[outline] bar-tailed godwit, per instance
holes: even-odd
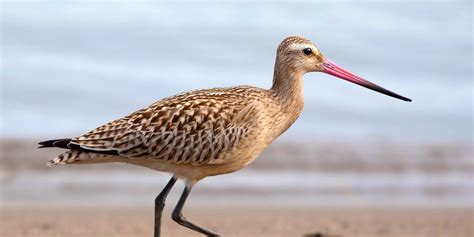
[[[308,72],[323,72],[343,79],[373,90],[406,101],[411,100],[358,77],[330,61],[310,41],[298,36],[292,36],[283,40],[277,50],[272,87],[268,89],[245,86],[196,90],[169,97],[158,101],[129,115],[101,126],[83,135],[73,138],[49,140],[39,143],[43,147],[58,147],[68,150],[47,163],[48,166],[68,164],[88,164],[110,162],[122,162],[137,165],[172,174],[171,179],[155,200],[155,224],[154,237],[160,236],[161,216],[167,194],[179,178],[185,182],[185,188],[172,214],[172,219],[178,223],[208,236],[220,236],[215,233],[192,223],[182,215],[182,209],[193,186],[203,178],[237,171],[251,163],[263,150],[296,121],[303,108],[303,75]]]

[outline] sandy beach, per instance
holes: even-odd
[[[190,220],[212,229],[225,236],[238,236],[242,237],[257,236],[261,237],[272,236],[313,236],[317,233],[326,234],[322,236],[342,236],[365,237],[379,236],[402,237],[422,237],[447,236],[468,237],[474,235],[474,215],[471,209],[425,209],[421,208],[407,209],[396,209],[312,208],[253,208],[249,207],[235,208],[201,208],[189,208],[184,212]],[[0,221],[1,225],[1,236],[11,237],[82,236],[152,236],[152,208],[138,207],[84,207],[20,208],[10,207],[2,209]],[[176,224],[169,218],[171,210],[167,209],[164,214],[163,236],[201,236]]]
[[[392,145],[376,146],[370,154],[359,146],[344,145],[345,151],[339,151],[337,144],[315,144],[304,149],[297,149],[295,144],[280,144],[271,149],[247,169],[236,173],[204,180],[196,186],[184,210],[185,217],[224,236],[254,237],[302,236],[320,233],[324,236],[385,237],[421,237],[446,236],[467,237],[474,236],[474,211],[472,201],[472,162],[470,158],[470,146],[434,145],[417,147]],[[59,151],[55,150],[37,152],[35,141],[2,141],[0,168],[0,237],[7,237],[115,237],[152,236],[153,226],[153,213],[152,200],[167,182],[169,176],[143,168],[120,164],[111,164],[87,166],[69,166],[47,169],[44,163]],[[169,196],[164,218],[163,236],[180,237],[202,236],[172,222],[169,211],[178,199],[182,186],[180,182]]]

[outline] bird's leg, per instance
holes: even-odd
[[[161,218],[162,214],[165,204],[166,198],[169,193],[169,192],[177,180],[177,178],[173,176],[169,181],[165,187],[156,198],[155,201],[155,208],[154,229],[154,237],[160,237],[161,223]]]
[[[203,234],[209,237],[218,237],[221,236],[209,230],[205,229],[190,222],[184,217],[182,213],[182,209],[189,194],[192,188],[192,185],[186,185],[182,194],[172,214],[172,219],[179,224],[183,226],[187,227]]]

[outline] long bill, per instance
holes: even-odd
[[[348,81],[367,88],[389,96],[402,100],[407,101],[413,101],[410,99],[405,97],[388,90],[368,81],[361,78],[355,75],[350,72],[327,59],[326,58],[323,64],[324,70],[323,72],[337,77]]]

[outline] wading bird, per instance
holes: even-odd
[[[182,179],[185,183],[185,188],[172,214],[172,219],[182,225],[208,236],[220,236],[213,232],[188,221],[182,214],[182,209],[191,190],[196,183],[205,177],[224,174],[240,170],[252,162],[263,150],[296,121],[303,108],[303,74],[310,72],[323,72],[384,94],[406,101],[411,100],[365,80],[349,72],[327,59],[310,41],[298,36],[292,36],[283,40],[277,50],[272,87],[267,89],[245,86],[196,90],[180,94],[160,100],[129,115],[106,124],[78,137],[45,141],[40,143],[41,147],[60,147],[68,151],[48,162],[48,166],[68,164],[88,164],[110,162],[124,162],[149,168],[154,170],[171,173],[173,176],[155,200],[155,222],[154,237],[160,237],[161,217],[167,195],[177,180]]]

